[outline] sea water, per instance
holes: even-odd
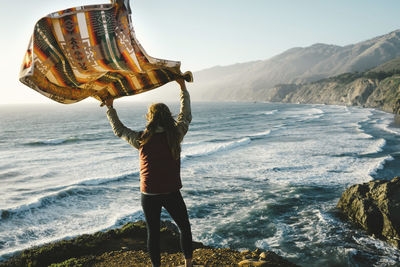
[[[236,249],[256,249],[271,250],[302,266],[400,266],[400,253],[392,246],[374,238],[339,218],[336,205],[342,193],[348,186],[377,179],[390,179],[400,174],[400,129],[393,125],[393,115],[376,110],[341,106],[256,103],[194,103],[192,105],[193,121],[182,145],[182,193],[188,207],[194,239],[215,247],[230,247]],[[20,250],[53,241],[120,226],[127,222],[144,219],[140,204],[138,152],[121,139],[115,137],[105,115],[105,109],[91,103],[70,105],[0,106],[0,256],[4,259]],[[117,110],[122,121],[131,129],[142,130],[145,124],[146,103],[117,103]],[[179,111],[178,103],[171,103],[174,115]],[[162,219],[169,219],[168,213],[163,212]]]

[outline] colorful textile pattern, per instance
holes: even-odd
[[[73,8],[53,13],[39,20],[36,25],[20,72],[20,81],[30,87],[49,98],[64,104],[74,103],[91,96],[102,102],[109,97],[117,98],[141,93],[158,87],[181,77],[180,62],[158,59],[148,56],[136,38],[131,22],[129,1],[115,0],[110,4],[86,6]]]

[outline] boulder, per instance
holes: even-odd
[[[400,177],[396,177],[390,181],[382,180],[371,181],[367,183],[354,185],[348,188],[342,195],[337,205],[337,206],[348,219],[352,222],[364,229],[370,234],[378,238],[385,240],[399,248],[400,248]]]
[[[237,264],[241,267],[266,267],[271,266],[268,263],[268,262],[260,260],[244,260],[240,262]]]
[[[261,267],[268,266],[281,267],[279,266],[286,267],[295,267],[299,265],[297,265],[288,261],[282,257],[275,253],[271,251],[266,251],[262,252],[259,248],[254,251],[246,250],[240,253],[242,257],[242,261],[238,262],[237,265],[241,267]]]

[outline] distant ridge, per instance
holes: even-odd
[[[400,57],[400,29],[387,34],[354,44],[343,46],[331,45],[318,43],[307,47],[295,47],[269,59],[224,66],[217,66],[194,73],[195,82],[191,87],[192,96],[194,100],[216,101],[227,100],[240,101],[259,100],[278,84],[286,84],[290,83],[297,84],[310,82],[349,72],[361,72],[371,69],[396,58]],[[388,68],[392,65],[388,65],[381,68]],[[398,64],[394,60],[393,64]]]

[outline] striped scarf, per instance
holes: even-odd
[[[161,86],[182,76],[180,69],[180,62],[153,58],[147,54],[136,38],[130,16],[129,1],[115,0],[110,4],[85,6],[73,8],[53,13],[39,20],[36,24],[20,71],[20,81],[35,90],[49,98],[64,104],[74,103],[91,96],[102,102],[108,98],[117,98],[141,93]]]

